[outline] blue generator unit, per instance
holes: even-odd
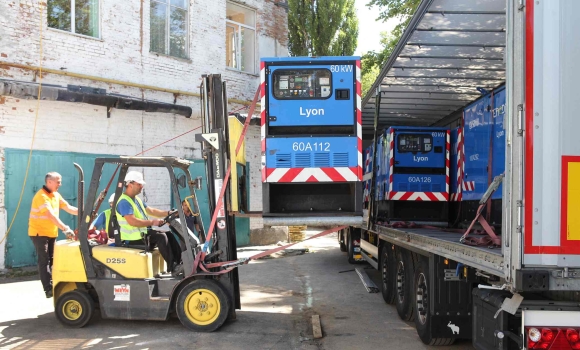
[[[375,196],[377,216],[386,221],[399,220],[404,220],[438,222],[447,222],[448,216],[449,187],[450,179],[450,132],[447,128],[398,126],[389,128],[380,134],[377,140],[377,146],[375,174]]]
[[[278,57],[261,59],[262,108],[261,121],[263,201],[263,217],[278,217],[276,224],[308,223],[315,226],[320,220],[305,218],[328,216],[336,218],[333,223],[359,224],[362,220],[362,201],[363,197],[362,176],[362,161],[360,57]],[[294,217],[284,221],[284,217]]]
[[[464,109],[464,158],[462,184],[461,183],[462,221],[471,221],[475,216],[479,202],[494,178],[505,172],[505,153],[506,149],[505,128],[506,98],[505,87],[500,87],[483,96]],[[485,213],[487,219],[489,223],[498,227],[501,226],[501,210],[502,188],[501,185],[492,196]]]

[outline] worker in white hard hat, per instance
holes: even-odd
[[[108,200],[108,201],[110,208],[105,210],[99,214],[93,223],[90,225],[89,230],[95,229],[100,230],[108,230],[110,220],[111,210],[113,203],[115,194],[113,193],[112,193]]]
[[[138,196],[141,192],[145,184],[142,173],[135,171],[129,171],[124,178],[125,190],[117,202],[116,209],[116,216],[120,231],[120,238],[124,245],[139,245],[148,244],[151,251],[156,245],[167,264],[168,270],[175,273],[182,273],[182,265],[179,264],[181,250],[178,243],[173,235],[151,229],[150,226],[162,226],[165,222],[159,217],[165,217],[169,215],[170,211],[157,209],[147,205]],[[149,216],[158,217],[150,220]]]

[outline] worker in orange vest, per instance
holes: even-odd
[[[62,177],[59,173],[53,172],[48,172],[45,177],[45,185],[33,197],[29,219],[29,228],[28,233],[35,247],[38,261],[37,263],[41,281],[47,298],[51,298],[53,294],[52,289],[52,278],[51,274],[52,268],[54,247],[55,241],[58,235],[58,229],[60,229],[70,238],[74,236],[74,232],[65,224],[59,218],[59,212],[61,208],[70,214],[77,215],[78,211],[76,207],[70,205],[57,191],[61,185]]]

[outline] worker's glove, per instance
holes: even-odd
[[[63,233],[65,234],[67,238],[73,240],[75,236],[74,232],[70,227],[65,225],[65,227],[63,229]]]

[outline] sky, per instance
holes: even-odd
[[[382,49],[380,42],[380,31],[390,31],[400,22],[396,19],[391,19],[385,23],[381,21],[376,21],[378,14],[378,8],[374,5],[370,10],[366,5],[370,0],[355,0],[355,5],[359,22],[359,29],[358,46],[353,55],[361,56],[368,51],[378,51]]]

